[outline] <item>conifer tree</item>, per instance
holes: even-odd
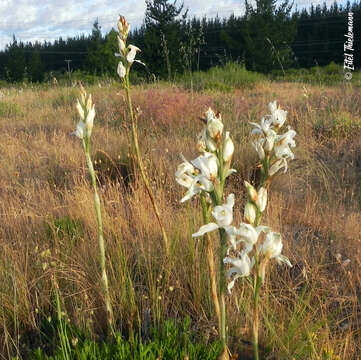
[[[277,0],[256,0],[255,6],[251,5],[248,0],[245,0],[246,13],[245,16],[246,21],[243,30],[243,35],[246,47],[246,61],[247,67],[253,70],[263,72],[268,72],[274,69],[284,68],[292,65],[292,52],[291,45],[296,34],[296,21],[293,20],[290,15],[293,3],[288,0],[284,0],[281,4],[277,5]]]

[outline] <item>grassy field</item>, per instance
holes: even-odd
[[[86,89],[93,94],[97,114],[94,123],[92,152],[99,181],[102,202],[111,296],[118,330],[123,339],[113,344],[102,343],[106,325],[98,261],[97,229],[92,196],[84,156],[79,139],[71,135],[78,120],[74,104],[79,92],[74,88],[3,89],[0,101],[0,192],[1,196],[0,257],[0,358],[44,359],[51,355],[58,359],[66,358],[61,340],[67,339],[70,356],[77,359],[130,359],[128,350],[135,359],[217,359],[216,322],[213,314],[204,244],[191,236],[202,223],[200,205],[195,201],[180,204],[184,191],[175,181],[174,174],[182,153],[188,158],[194,157],[196,136],[202,126],[199,118],[209,105],[221,112],[225,125],[231,132],[235,146],[234,163],[237,172],[229,181],[227,191],[246,201],[243,181],[255,178],[257,155],[250,146],[250,121],[258,122],[270,101],[277,100],[288,113],[288,122],[297,132],[296,158],[290,165],[290,170],[272,183],[271,200],[265,218],[284,238],[284,253],[294,265],[291,269],[274,265],[262,295],[260,344],[264,359],[345,360],[359,359],[361,348],[361,246],[361,98],[358,90],[349,83],[334,87],[272,82],[263,79],[252,87],[224,92],[216,89],[197,93],[169,84],[136,87],[133,91],[133,103],[140,108],[139,129],[140,144],[152,185],[171,244],[170,257],[165,256],[160,232],[142,183],[131,167],[124,95],[119,86],[94,86]],[[227,301],[230,350],[241,359],[251,358],[250,295],[245,284],[240,281]],[[236,223],[243,217],[240,209],[235,209]],[[185,340],[175,341],[171,334]]]

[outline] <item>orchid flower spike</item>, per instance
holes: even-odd
[[[74,134],[81,139],[89,139],[91,135],[94,120],[95,116],[95,106],[92,101],[92,97],[90,93],[88,96],[85,90],[81,85],[80,92],[80,99],[81,100],[77,99],[76,107],[80,118],[75,131]]]

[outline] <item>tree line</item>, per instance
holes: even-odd
[[[268,73],[274,70],[284,70],[288,68],[305,68],[317,65],[326,65],[333,61],[342,65],[344,58],[344,45],[348,22],[348,13],[353,11],[354,51],[354,63],[356,68],[360,66],[361,58],[360,36],[361,30],[361,1],[340,5],[335,1],[330,7],[325,4],[297,10],[290,0],[285,0],[279,5],[276,0],[256,0],[256,5],[251,5],[248,0],[244,0],[245,12],[243,16],[232,15],[227,18],[189,18],[187,9],[176,1],[162,0],[146,0],[146,10],[143,25],[131,32],[130,41],[142,49],[141,59],[147,66],[137,68],[140,75],[172,79],[178,74],[199,70],[205,70],[213,66],[232,61],[242,62],[248,70]],[[20,42],[15,37],[0,54],[0,79],[12,82],[25,81],[40,82],[48,79],[54,75],[68,72],[68,62],[72,71],[79,70],[89,74],[100,76],[106,75],[115,76],[117,61],[113,54],[117,51],[117,37],[114,28],[104,35],[99,24],[96,20],[90,34],[77,36],[65,39],[61,38],[52,42]]]

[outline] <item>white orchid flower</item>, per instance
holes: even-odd
[[[259,247],[260,253],[261,253],[266,257],[264,258],[270,259],[274,258],[279,264],[284,263],[291,267],[292,267],[292,265],[287,257],[281,255],[283,245],[280,233],[272,232],[268,232],[265,239],[264,243]]]
[[[281,135],[278,135],[276,140],[279,145],[283,145],[286,144],[291,147],[295,147],[296,145],[294,138],[296,136],[297,132],[289,127],[288,126],[288,131],[285,133]]]
[[[255,135],[259,134],[267,136],[269,133],[270,135],[271,130],[274,131],[271,128],[272,123],[270,119],[266,117],[262,117],[261,120],[260,124],[252,122],[249,122],[256,128],[251,131],[252,136],[253,135]]]
[[[265,232],[266,233],[270,231],[270,228],[265,226],[259,226],[255,227],[249,224],[245,223],[241,223],[239,227],[235,229],[235,232],[236,236],[240,238],[240,242],[244,242],[245,244],[245,249],[244,251],[248,253],[248,252],[252,251],[254,245],[257,243],[259,235],[263,232]]]
[[[217,148],[215,143],[213,139],[208,136],[207,132],[207,128],[206,127],[199,133],[198,138],[197,147],[199,151],[203,152],[207,152],[208,151],[212,152],[216,151]]]
[[[84,135],[86,131],[85,127],[85,123],[83,121],[79,121],[76,128],[75,132],[71,133],[77,136],[78,138],[83,139],[84,137]]]
[[[195,170],[192,164],[189,162],[181,155],[184,161],[184,162],[179,165],[178,164],[177,170],[175,174],[176,180],[180,185],[185,187],[189,189],[191,186],[193,182],[195,177],[194,174]]]
[[[127,58],[128,63],[132,64],[134,62],[135,58],[136,55],[138,51],[140,52],[141,50],[137,47],[133,45],[129,45],[128,48],[130,50],[127,55],[126,60]]]
[[[226,162],[230,162],[232,158],[234,151],[234,144],[232,140],[229,135],[229,132],[226,132],[226,134],[223,146],[223,160]]]
[[[271,113],[271,120],[273,125],[277,128],[281,128],[285,122],[287,117],[287,111],[282,110],[280,107],[277,107],[277,103],[278,102],[274,101],[270,103],[269,102],[268,108],[269,106],[269,110]]]
[[[225,204],[216,206],[213,210],[212,214],[216,221],[216,223],[212,222],[202,226],[196,233],[192,234],[192,237],[198,237],[202,236],[206,233],[222,228],[227,229],[231,224],[233,220],[233,208],[235,200],[234,197],[234,193],[227,196],[227,200]]]
[[[225,257],[222,261],[226,264],[230,264],[233,266],[228,270],[227,274],[227,278],[231,278],[235,273],[235,275],[231,281],[227,284],[228,291],[230,294],[236,280],[241,277],[245,277],[249,276],[253,265],[247,253],[242,253],[240,257],[239,258],[233,257]]]
[[[196,167],[196,168],[200,170],[202,175],[206,177],[207,179],[212,181],[217,177],[218,171],[218,160],[217,158],[214,154],[206,152],[190,162]]]
[[[205,177],[201,176],[196,176],[193,181],[185,195],[180,201],[182,203],[190,199],[195,195],[200,193],[203,191],[209,192],[213,191],[214,187],[213,188],[213,183],[206,179]]]
[[[196,176],[196,170],[192,164],[188,161],[181,155],[184,162],[178,166],[177,170],[175,174],[177,182],[182,186],[186,187],[188,190],[185,195],[180,202],[182,203],[190,199],[195,195],[200,193],[203,191],[209,192],[213,191],[214,187],[212,181],[206,176],[210,176],[210,172],[208,168],[204,169],[206,175],[198,168],[202,173]],[[200,162],[204,167],[206,167],[201,160]],[[199,160],[195,163],[199,165]]]
[[[126,75],[126,69],[123,64],[121,60],[118,64],[117,71],[118,74],[120,78],[124,78]]]
[[[225,204],[216,206],[212,212],[213,217],[215,218],[219,227],[225,228],[228,226],[230,226],[233,220],[233,209],[235,201],[235,197],[234,194],[229,194],[228,196]]]
[[[290,158],[292,160],[294,159],[294,155],[287,143],[283,143],[279,145],[276,145],[274,149],[275,156],[279,159],[286,159]]]

